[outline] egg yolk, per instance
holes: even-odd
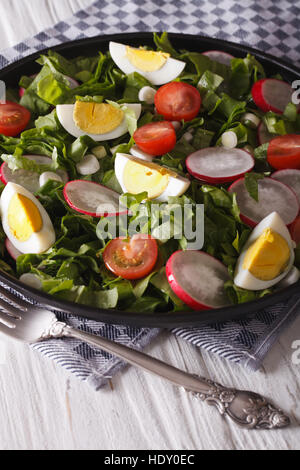
[[[124,112],[120,109],[113,106],[107,103],[94,103],[77,101],[74,107],[73,118],[76,126],[84,132],[92,134],[105,134],[114,130],[120,125],[124,118]]]
[[[243,264],[243,269],[248,270],[255,278],[265,281],[272,280],[281,274],[287,266],[290,258],[290,249],[286,240],[276,232],[269,228],[267,228],[253,244],[249,248],[246,253]]]
[[[160,51],[150,51],[142,49],[133,48],[126,45],[126,55],[131,64],[136,67],[136,68],[145,72],[152,72],[160,69],[165,63],[170,55],[170,54]]]
[[[17,193],[11,199],[8,209],[8,224],[12,233],[17,240],[24,242],[28,240],[32,234],[32,233],[40,231],[42,227],[42,218],[40,213],[38,209],[32,200],[21,194]]]
[[[136,194],[146,191],[148,192],[148,197],[151,199],[158,197],[164,192],[168,185],[170,175],[174,173],[153,163],[149,162],[140,163],[131,158],[125,165],[123,176],[123,181],[126,188],[129,193]]]

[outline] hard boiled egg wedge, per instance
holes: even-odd
[[[147,191],[149,199],[154,199],[159,202],[163,202],[168,201],[168,196],[181,196],[188,188],[190,184],[189,179],[183,177],[173,171],[163,167],[155,163],[146,161],[128,154],[121,153],[117,153],[115,161],[115,173],[117,178],[124,193],[138,194]]]
[[[56,106],[57,116],[61,124],[68,133],[77,138],[86,135],[97,141],[104,141],[117,138],[128,132],[128,127],[124,111],[120,108],[118,108],[109,103],[98,103],[78,101],[74,104],[62,104]],[[135,114],[136,119],[139,119],[141,112],[141,104],[137,103],[123,105],[132,110]]]
[[[21,186],[17,184],[9,182],[5,187],[2,193],[0,202],[1,208],[1,213],[3,229],[6,235],[14,247],[22,253],[31,253],[38,254],[47,251],[54,243],[56,238],[53,226],[49,216],[43,207],[33,194]]]
[[[234,283],[239,287],[250,290],[261,290],[266,289],[276,284],[280,281],[288,274],[292,267],[295,259],[293,244],[290,234],[285,224],[277,212],[272,212],[257,225],[251,234],[242,251],[237,263],[234,279]]]
[[[170,54],[159,51],[151,51],[140,48],[135,48],[122,44],[114,42],[109,42],[109,49],[112,59],[121,70],[127,75],[131,73],[136,72],[143,76],[150,82],[155,85],[161,85],[170,82],[180,75],[186,65],[185,62],[174,59],[170,57]]]

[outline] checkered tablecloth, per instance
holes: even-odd
[[[71,40],[100,35],[141,31],[164,31],[194,34],[201,34],[250,45],[300,65],[300,4],[293,0],[283,0],[279,2],[270,0],[245,0],[241,2],[233,0],[107,0],[98,0],[87,9],[79,11],[73,16],[34,36],[23,41],[11,48],[0,52],[0,67],[2,68],[11,62],[42,49]],[[286,304],[278,304],[257,313],[254,318],[220,324],[208,325],[200,328],[176,329],[172,332],[198,346],[233,361],[244,364],[254,370],[260,367],[263,359],[281,333],[296,318],[300,308],[300,301],[296,296]],[[37,350],[55,361],[83,380],[87,381],[93,388],[98,389],[123,366],[123,362],[108,354],[90,347],[84,343],[69,338],[64,340],[51,340],[32,346]],[[109,325],[58,313],[59,318],[78,328],[98,334],[140,349],[159,333],[159,329],[140,329],[123,326]]]

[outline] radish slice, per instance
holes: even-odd
[[[70,89],[73,89],[78,87],[79,86],[79,82],[71,77],[67,76],[64,77],[68,80]]]
[[[227,268],[221,262],[205,252],[189,250],[191,251],[176,251],[169,259],[166,266],[166,272],[169,283],[172,289],[179,298],[187,305],[196,310],[210,309],[228,306],[230,303],[225,291],[224,285],[230,278]]]
[[[23,254],[16,248],[14,246],[8,238],[6,238],[5,242],[5,246],[7,251],[14,260],[16,260],[18,257],[19,256]]]
[[[300,217],[299,215],[289,227],[289,229],[291,236],[292,240],[296,243],[297,246],[300,242]]]
[[[4,162],[0,167],[0,179],[3,184],[6,184],[6,180],[4,178],[2,174],[2,167],[4,166]]]
[[[299,202],[295,192],[286,185],[271,178],[265,178],[258,181],[259,201],[257,202],[251,197],[246,188],[244,178],[242,178],[230,185],[229,192],[232,193],[236,193],[237,201],[241,213],[240,214],[241,220],[248,225],[252,227],[256,226],[260,221],[273,212],[277,212],[286,224],[287,225],[291,224],[297,216],[299,211]]]
[[[189,172],[192,175],[196,178],[211,183],[221,183],[234,181],[253,169],[254,165],[254,160],[251,154],[244,150],[236,148],[232,149],[221,147],[210,147],[193,152],[186,160],[186,165]]]
[[[270,142],[273,138],[278,136],[278,134],[271,134],[268,130],[264,122],[261,122],[257,130],[257,136],[259,144],[259,145],[263,145],[265,143]]]
[[[292,102],[292,95],[294,91],[291,86],[287,83],[281,80],[275,79],[261,79],[254,84],[252,88],[252,96],[254,101],[257,106],[265,112],[270,111],[281,114],[283,113],[288,103]]]
[[[33,193],[39,190],[40,186],[40,182],[39,181],[40,175],[33,171],[21,169],[13,171],[9,168],[7,163],[5,161],[1,166],[1,181],[5,184],[12,182],[18,184],[22,186]],[[48,157],[40,155],[23,155],[30,160],[32,160],[41,165],[48,165],[48,166],[52,164],[52,159]],[[66,171],[59,169],[57,173],[65,184],[68,180],[68,175]]]
[[[284,170],[279,170],[275,172],[271,175],[271,177],[285,184],[291,188],[296,194],[300,202],[300,170],[296,169],[282,169]]]
[[[210,59],[225,65],[230,66],[231,64],[231,60],[235,57],[230,54],[222,51],[216,50],[210,50],[212,51],[208,51],[201,53],[204,55],[210,58]]]
[[[84,180],[73,180],[66,184],[63,193],[66,201],[70,207],[76,211],[93,217],[112,216],[116,216],[128,213],[127,209],[119,205],[119,194],[116,192],[100,184]]]

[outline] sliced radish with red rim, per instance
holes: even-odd
[[[22,169],[12,171],[5,161],[1,166],[1,170],[0,175],[1,181],[5,184],[12,182],[18,184],[22,186],[26,189],[34,193],[39,190],[40,186],[39,180],[40,176],[39,174],[33,171]],[[48,157],[40,155],[24,155],[24,157],[35,162],[40,165],[45,165],[50,166],[52,163],[52,159]],[[61,177],[64,184],[68,181],[68,175],[66,171],[60,169],[55,172]]]
[[[292,240],[298,245],[300,242],[300,217],[299,215],[289,227],[290,232]]]
[[[288,83],[281,80],[275,79],[261,79],[254,84],[252,88],[252,96],[255,103],[263,112],[272,111],[279,114],[283,113],[286,107],[292,100],[292,95],[294,91],[292,87]]]
[[[216,50],[210,50],[212,51],[208,51],[201,53],[204,55],[210,58],[210,59],[225,65],[230,66],[231,64],[231,60],[235,57],[230,54],[222,51]]]
[[[241,178],[230,186],[229,191],[231,193],[236,193],[237,201],[240,211],[241,220],[248,225],[252,227],[256,226],[260,221],[273,212],[277,212],[281,217],[285,223],[287,225],[291,224],[297,216],[299,211],[299,202],[297,197],[293,190],[286,185],[272,178],[265,178],[258,181],[258,189],[259,199],[257,203],[250,195],[245,185],[245,179]]]
[[[223,307],[231,305],[225,291],[224,285],[230,278],[227,268],[221,262],[205,252],[189,250],[187,251],[176,251],[169,259],[166,266],[166,272],[169,283],[172,289],[179,298],[187,305],[196,310],[210,309]]]
[[[259,145],[263,145],[265,143],[271,142],[269,141],[278,135],[276,134],[271,134],[268,130],[264,122],[261,122],[258,127],[257,132],[257,136]]]
[[[217,184],[234,181],[253,169],[254,165],[254,160],[251,154],[245,150],[236,148],[230,149],[222,147],[210,147],[193,152],[186,160],[186,165],[189,173],[199,180]]]
[[[7,251],[11,257],[15,260],[21,255],[23,254],[16,248],[15,247],[7,237],[5,241],[5,246]]]
[[[98,183],[82,180],[74,180],[67,183],[63,191],[64,197],[69,206],[74,210],[81,213],[95,217],[110,216],[116,216],[128,213],[127,209],[119,205],[119,199],[120,195],[116,192]]]
[[[279,170],[275,172],[271,175],[271,177],[285,184],[291,188],[296,194],[300,202],[300,170],[296,169],[285,169],[283,170]]]
[[[79,82],[71,77],[67,76],[64,77],[68,80],[69,84],[69,87],[72,89],[77,88],[79,86]]]

